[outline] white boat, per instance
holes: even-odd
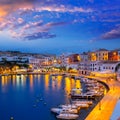
[[[82,91],[82,89],[80,88],[74,88],[70,90],[73,91],[78,91],[76,90]]]
[[[87,99],[85,98],[90,99],[94,99],[94,94],[88,93],[83,93],[79,94],[75,93],[71,93],[71,97],[74,98],[80,99],[78,98]]]
[[[64,108],[68,108],[77,109],[79,108],[75,105],[73,104],[63,104],[65,105],[60,105],[60,107]]]
[[[88,108],[90,106],[86,103],[76,103],[75,105],[81,108]]]
[[[74,118],[74,120],[78,118],[79,116],[75,114],[70,114],[66,113],[68,114],[61,114],[57,115],[57,118],[60,119],[69,120],[73,120]]]
[[[57,108],[51,108],[51,112],[55,113],[56,114],[60,114],[62,110],[63,109]]]
[[[81,104],[89,104],[90,105],[94,103],[92,101],[84,100],[86,101],[75,100],[71,102],[74,104],[78,104],[76,103]]]
[[[65,108],[52,108],[51,110],[52,112],[57,114],[64,113],[77,114],[78,112],[78,110],[77,109]]]
[[[97,91],[90,91],[85,94],[93,94],[94,96],[98,96],[98,97],[102,95],[104,93]]]

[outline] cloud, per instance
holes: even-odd
[[[26,0],[19,0],[19,4],[18,1],[14,0],[10,1],[12,0],[1,0],[0,3],[0,16],[3,20],[4,18],[5,17],[11,14],[21,8],[31,9],[33,6],[31,2],[31,0],[30,1]]]
[[[0,23],[0,29],[1,31],[6,30],[10,30],[13,29],[11,30],[15,29],[14,30],[19,28],[25,25],[26,23],[23,18],[19,18],[11,17],[12,18],[8,18],[1,22]]]
[[[25,36],[24,37],[25,40],[30,40],[43,39],[47,39],[56,37],[56,35],[55,34],[51,34],[47,32],[37,32],[39,33],[35,33]]]
[[[39,12],[43,11],[56,12],[64,13],[65,12],[72,12],[70,13],[78,12],[87,13],[92,12],[92,9],[90,8],[85,9],[85,8],[80,7],[76,7],[70,6],[72,7],[61,5],[59,6],[43,6],[36,8],[36,11],[40,11]]]
[[[18,18],[17,21],[20,25],[21,24],[25,22],[24,21],[22,18]]]
[[[18,25],[15,25],[21,27],[19,28],[15,28],[14,26],[14,29],[9,29],[9,31],[12,37],[21,40],[19,39],[24,40],[32,40],[36,39],[34,40],[39,39],[47,39],[56,37],[56,36],[55,34],[51,34],[50,30],[54,27],[64,25],[68,23],[66,22],[52,22],[44,23],[42,20],[35,22],[29,22],[22,26],[22,27]],[[25,21],[23,20],[19,18],[18,18],[20,23],[22,22],[20,21]]]
[[[74,23],[84,23],[85,21],[83,18],[81,19],[75,19],[71,22]]]
[[[65,3],[63,2],[65,1],[61,0],[58,2],[55,0],[19,0],[19,2],[16,0],[0,0],[0,22],[0,30],[2,31],[7,29],[7,30],[11,31],[12,35],[18,37],[24,38],[25,36],[29,36],[25,38],[38,38],[39,35],[40,37],[41,38],[45,38],[40,36],[45,36],[46,32],[46,36],[53,35],[50,32],[53,27],[62,26],[63,26],[70,23],[69,21],[72,21],[71,24],[77,23],[94,22],[98,22],[101,24],[103,24],[99,22],[106,22],[108,23],[113,22],[111,23],[119,22],[119,16],[120,18],[119,9],[115,7],[117,6],[110,7],[112,6],[106,4],[107,2],[102,3],[98,3],[102,6],[99,7],[97,2],[94,0],[87,0],[88,5],[84,6],[82,5],[82,1],[79,5],[76,1],[76,4]],[[103,39],[115,39],[119,37],[119,30],[118,28],[112,30],[105,33],[100,37]],[[54,20],[57,21],[57,20],[60,22],[53,22]],[[67,18],[68,22],[64,22],[63,21],[66,21]],[[45,14],[47,16],[47,20],[45,16]],[[61,22],[61,19],[65,19]],[[11,17],[13,19],[8,19]],[[37,35],[32,35],[35,33]],[[50,15],[52,16],[50,19]],[[68,18],[66,17],[69,16]],[[110,28],[105,28],[108,29]]]
[[[59,26],[68,24],[70,22],[50,22],[45,25],[48,27]]]
[[[41,18],[41,15],[36,15],[32,18],[36,19]]]
[[[8,15],[13,13],[14,12],[19,11],[19,14],[23,15],[24,14],[30,13],[31,12],[36,11],[43,12],[41,11],[57,12],[86,12],[84,13],[92,12],[92,9],[88,8],[76,7],[77,6],[62,5],[58,5],[57,2],[54,1],[54,4],[51,2],[40,0],[42,1],[34,0],[19,0],[19,4],[17,0],[1,0],[0,3],[0,18],[2,18]],[[50,4],[45,4],[48,3]]]
[[[9,25],[5,22],[3,23],[1,23],[0,26],[0,31],[3,31],[4,29],[5,28]]]
[[[4,22],[0,22],[0,31],[2,31],[9,28],[13,27],[13,22],[10,20],[4,20]]]
[[[30,13],[34,12],[34,9],[32,7],[28,8],[30,7],[25,8],[27,7],[22,7],[18,9],[18,14],[21,15],[32,14]]]
[[[30,22],[25,25],[25,27],[24,25],[22,29],[25,30],[32,28],[35,28],[43,25],[43,21],[41,20],[36,22]]]
[[[119,39],[120,37],[120,27],[119,27],[115,29],[112,29],[112,30],[105,33],[100,37],[105,40]]]
[[[70,22],[51,22],[45,23],[41,20],[37,22],[30,22],[25,25],[21,28],[21,30],[23,33],[28,31],[33,32],[46,32],[50,31],[53,27],[62,26],[67,24]]]

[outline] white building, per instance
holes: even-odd
[[[33,57],[29,57],[28,59],[29,61],[29,66],[30,64],[31,68],[36,69],[41,67],[41,63],[42,59],[35,58]]]
[[[99,77],[104,77],[111,78],[120,79],[120,71],[119,73],[120,69],[120,63],[118,62],[111,62],[108,61],[104,62],[97,62],[96,64],[96,62],[91,65],[93,66],[90,74],[91,75]]]
[[[0,57],[0,59],[1,63],[2,62],[6,61],[11,62],[24,63],[28,61],[28,58],[26,57],[12,56],[6,56],[8,55],[4,56],[6,55]]]
[[[80,54],[80,58],[81,62],[84,62],[89,60],[88,55],[88,53],[83,52],[85,53]]]
[[[80,74],[83,75],[81,74],[85,75],[89,75],[90,73],[89,74],[90,70],[90,62],[88,61],[83,61],[85,62],[80,62],[78,66],[79,70],[79,74]]]

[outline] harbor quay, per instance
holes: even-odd
[[[99,102],[95,107],[89,114],[86,118],[85,120],[111,120],[111,117],[115,108],[116,104],[119,100],[120,98],[120,93],[119,95],[120,91],[120,82],[119,82],[115,80],[106,81],[108,80],[101,78],[90,77],[89,75],[89,78],[92,78],[97,79],[105,83],[109,86],[109,90],[107,94],[105,95],[101,101],[99,101]],[[119,119],[120,116],[115,116]]]

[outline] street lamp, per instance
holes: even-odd
[[[99,110],[101,110],[101,99],[99,102]]]
[[[99,106],[99,110],[101,110],[101,99],[100,97]],[[99,88],[99,94],[100,92],[100,86]]]

